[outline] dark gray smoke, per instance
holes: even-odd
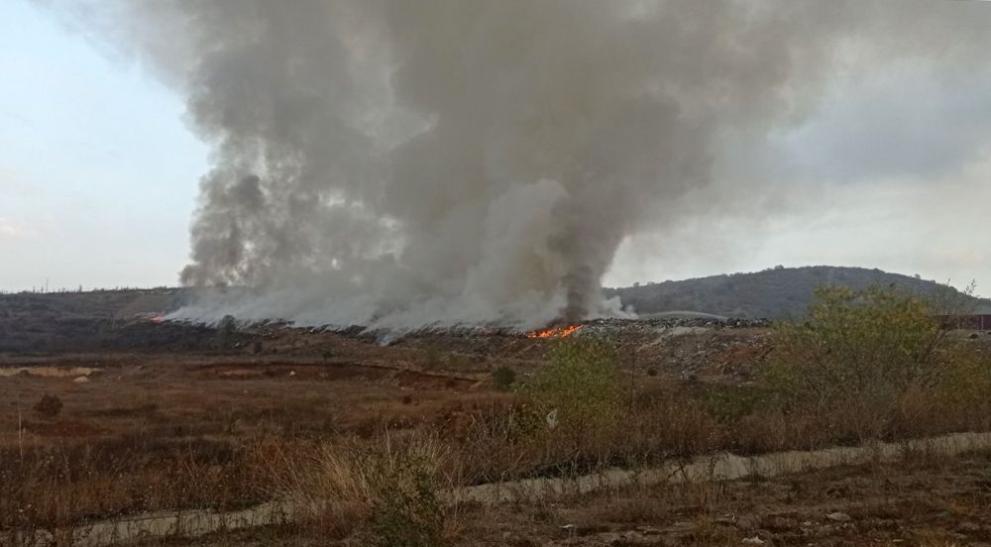
[[[524,324],[621,312],[600,296],[600,282],[624,236],[679,218],[678,199],[711,183],[717,141],[730,132],[760,140],[770,129],[802,119],[835,69],[859,70],[858,60],[929,55],[931,44],[946,41],[939,54],[952,59],[960,45],[983,40],[973,5],[925,0],[607,0],[166,0],[116,3],[108,1],[71,4],[77,13],[132,47],[187,98],[191,123],[214,148],[212,170],[202,179],[200,204],[192,229],[192,263],[181,273],[184,284],[252,287],[184,311],[185,316],[209,318],[231,312],[246,318],[279,317],[317,323],[356,323],[392,326],[485,321]]]

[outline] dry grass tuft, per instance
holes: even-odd
[[[449,460],[447,449],[435,436],[417,435],[406,438],[386,437],[377,441],[365,442],[352,439],[324,442],[287,453],[280,444],[269,444],[264,465],[270,469],[272,491],[277,497],[294,501],[304,513],[302,517],[330,537],[341,538],[357,533],[366,538],[367,542],[380,545],[418,547],[447,545],[457,532],[456,508],[447,506],[441,493],[455,484],[445,466]]]

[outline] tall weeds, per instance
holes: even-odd
[[[304,520],[316,524],[325,535],[339,538],[355,533],[363,537],[366,544],[402,547],[434,547],[446,545],[456,530],[455,510],[444,503],[442,492],[453,486],[446,447],[432,435],[417,435],[407,438],[386,437],[369,443],[351,439],[325,442],[290,452],[282,451],[280,445],[271,445],[266,463],[269,468],[273,495],[296,502]]]

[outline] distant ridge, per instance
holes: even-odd
[[[797,268],[778,267],[754,273],[725,274],[701,278],[636,285],[629,287],[603,289],[607,297],[619,296],[624,306],[631,307],[642,316],[666,317],[671,316],[715,316],[727,318],[764,318],[773,319],[798,318],[805,314],[815,288],[824,285],[843,286],[858,290],[875,285],[892,285],[916,294],[931,295],[939,291],[946,291],[964,304],[963,309],[968,313],[991,314],[991,299],[967,297],[955,289],[933,281],[872,269],[848,267],[813,266]],[[194,297],[198,289],[161,287],[150,289],[118,289],[81,292],[21,293],[0,294],[0,338],[25,326],[21,318],[27,314],[34,320],[49,321],[82,320],[129,320],[141,315],[174,311]]]
[[[779,267],[752,273],[741,273],[684,280],[645,284],[622,288],[604,289],[607,297],[619,296],[624,306],[631,307],[640,314],[652,314],[680,310],[686,310],[728,317],[781,319],[801,317],[805,314],[816,286],[841,286],[859,290],[875,285],[891,285],[918,295],[932,295],[941,290],[945,291],[964,302],[968,312],[979,313],[991,313],[991,300],[968,297],[955,289],[934,281],[872,269],[849,267],[817,266],[794,268]]]

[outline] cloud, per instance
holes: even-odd
[[[701,276],[736,271],[754,271],[780,264],[791,266],[827,264],[873,267],[950,283],[961,288],[976,280],[978,294],[991,295],[991,246],[986,242],[988,205],[991,201],[991,154],[986,154],[941,176],[919,178],[911,175],[864,180],[856,183],[804,182],[779,187],[782,206],[758,215],[745,208],[732,212],[697,216],[661,233],[640,235],[623,243],[606,283],[613,285]]]
[[[0,241],[24,240],[38,235],[38,231],[33,228],[9,218],[0,217]]]
[[[779,153],[789,158],[788,169],[795,175],[846,182],[882,177],[910,176],[922,179],[942,176],[973,160],[991,141],[991,111],[987,94],[991,88],[991,64],[985,63],[964,74],[946,74],[933,64],[899,63],[856,81],[846,80],[836,86],[813,120],[792,131],[779,135],[776,144]]]

